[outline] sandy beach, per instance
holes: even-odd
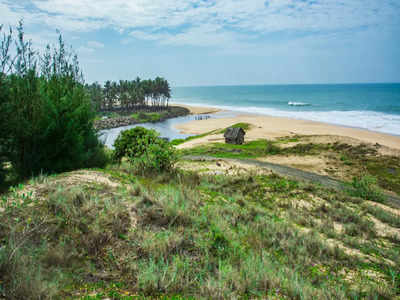
[[[302,120],[279,117],[274,117],[261,115],[241,114],[235,117],[201,120],[192,121],[188,123],[178,125],[175,127],[183,133],[190,134],[202,134],[213,130],[226,128],[234,124],[242,122],[252,124],[251,128],[246,133],[246,141],[266,138],[273,139],[278,137],[296,135],[312,135],[325,136],[325,142],[333,142],[338,141],[345,142],[350,144],[361,143],[379,144],[383,146],[383,151],[388,152],[386,148],[394,149],[396,153],[400,153],[400,137],[361,129],[346,127],[311,121]],[[218,135],[212,135],[190,141],[181,145],[181,147],[191,147],[197,145],[215,142],[223,141],[223,137],[221,133]],[[194,107],[185,105],[193,114],[206,113],[211,113],[219,111],[218,109],[206,107]]]
[[[171,102],[171,105],[174,105],[184,107],[188,109],[189,109],[191,114],[210,114],[215,113],[221,111],[221,109],[211,107],[201,106],[193,106],[184,104],[176,103]]]

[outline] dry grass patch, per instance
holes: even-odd
[[[374,224],[378,235],[382,237],[389,237],[397,239],[399,242],[400,240],[400,228],[396,228],[392,227],[389,225],[370,215],[369,217]]]

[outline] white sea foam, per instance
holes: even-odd
[[[400,115],[389,114],[385,113],[370,111],[290,111],[261,107],[246,107],[224,106],[218,106],[210,104],[190,103],[184,103],[183,101],[180,103],[195,106],[205,106],[218,108],[238,112],[242,112],[266,115],[270,116],[283,117],[298,119],[315,121],[345,126],[365,129],[378,132],[386,133],[394,135],[400,135]]]
[[[295,102],[289,101],[288,104],[290,106],[311,106],[311,105],[310,103],[300,102]]]

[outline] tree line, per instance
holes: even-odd
[[[142,80],[138,77],[133,81],[121,80],[117,82],[108,81],[107,80],[103,86],[97,82],[85,86],[90,96],[93,105],[97,111],[118,110],[138,110],[136,109],[160,110],[168,108],[169,101],[171,97],[171,91],[169,83],[165,78],[157,77],[154,79]]]

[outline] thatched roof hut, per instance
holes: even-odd
[[[227,128],[224,134],[225,140],[226,143],[233,144],[243,144],[244,140],[245,131],[241,128],[240,127],[238,128],[231,127]]]

